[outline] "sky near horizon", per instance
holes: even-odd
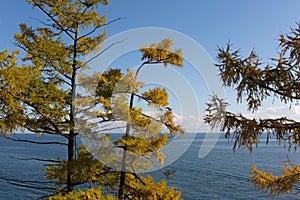
[[[259,54],[263,62],[269,62],[268,58],[277,56],[278,35],[281,33],[289,33],[291,27],[296,27],[296,22],[300,20],[299,10],[300,6],[300,1],[296,0],[289,0],[285,1],[279,0],[268,1],[254,0],[250,1],[232,0],[223,1],[195,0],[184,1],[174,0],[154,0],[150,1],[140,0],[130,0],[124,1],[111,0],[109,6],[99,6],[99,13],[107,14],[107,18],[111,20],[121,17],[123,19],[114,23],[107,27],[108,37],[134,28],[155,27],[170,29],[188,36],[202,46],[214,61],[217,54],[217,46],[224,47],[229,40],[235,49],[240,48],[242,52],[246,55],[253,49]],[[18,24],[23,22],[29,24],[36,24],[37,22],[31,18],[39,18],[43,15],[38,9],[34,9],[23,0],[12,0],[3,2],[0,8],[0,52],[7,48],[14,49],[13,42],[13,34],[19,31]],[[276,117],[277,116],[286,115],[300,119],[300,108],[296,106],[290,111],[287,111],[287,107],[275,102],[276,103],[264,106],[261,111],[255,114],[248,114],[248,116]],[[226,90],[227,101],[231,104],[230,109],[238,112],[245,111],[245,105],[235,105],[235,97],[232,90]],[[193,125],[189,117],[190,124],[186,125],[189,131]],[[183,73],[193,73],[188,70]]]

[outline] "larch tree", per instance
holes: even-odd
[[[34,133],[41,134],[51,134],[61,136],[66,138],[67,154],[67,163],[72,163],[75,159],[76,136],[74,115],[75,117],[75,107],[72,100],[76,92],[76,82],[78,73],[86,66],[81,59],[96,48],[105,38],[106,34],[104,27],[112,22],[107,22],[105,15],[101,16],[97,13],[96,9],[100,4],[107,5],[108,1],[104,0],[82,1],[75,1],[27,0],[31,5],[41,11],[46,17],[46,21],[40,21],[43,26],[34,28],[24,24],[20,24],[20,32],[15,34],[15,44],[25,54],[21,59],[22,64],[19,67],[16,55],[19,52],[14,52],[10,55],[7,50],[1,53],[1,107],[1,133],[5,134],[19,130],[28,130]],[[65,186],[64,191],[69,192],[78,184],[84,184],[80,182],[75,182],[75,171],[69,168],[66,172]]]
[[[296,106],[300,98],[300,24],[297,24],[298,28],[292,29],[292,32],[286,35],[280,33],[279,44],[279,57],[270,59],[272,64],[263,64],[257,53],[252,50],[247,58],[241,55],[240,50],[232,50],[232,45],[228,44],[226,48],[219,48],[216,67],[220,70],[220,77],[225,87],[234,87],[237,93],[237,103],[246,102],[249,110],[254,112],[259,109],[263,102],[268,98],[276,99],[283,103],[291,107]],[[240,148],[246,148],[252,151],[253,146],[257,146],[263,134],[267,137],[267,144],[270,137],[275,137],[279,143],[285,143],[290,151],[291,147],[296,150],[300,143],[300,122],[295,119],[287,117],[260,119],[255,118],[250,119],[241,114],[232,113],[227,110],[227,102],[223,99],[213,96],[210,103],[207,104],[207,113],[205,117],[205,121],[212,126],[221,125],[221,131],[225,132],[225,137],[234,139],[234,144],[233,149]],[[267,190],[272,196],[290,192],[296,189],[293,187],[298,184],[300,180],[300,166],[291,162],[288,162],[284,165],[283,176],[276,176],[268,172],[259,170],[255,165],[252,169],[250,181],[261,191]]]
[[[167,89],[158,87],[147,89],[144,83],[137,81],[138,76],[143,67],[151,67],[151,65],[163,64],[163,66],[171,65],[179,67],[183,67],[183,61],[181,49],[172,50],[173,41],[170,39],[164,39],[159,44],[153,43],[149,47],[145,46],[140,48],[142,63],[135,71],[129,70],[123,74],[120,69],[110,69],[102,74],[96,73],[91,76],[82,74],[79,81],[84,95],[80,95],[75,102],[79,109],[78,121],[80,133],[82,131],[82,139],[86,141],[88,147],[95,157],[107,165],[120,172],[119,174],[117,191],[118,199],[179,199],[181,194],[172,187],[168,188],[164,180],[156,184],[151,176],[145,177],[138,174],[138,172],[144,172],[149,169],[159,167],[154,164],[157,161],[159,165],[163,165],[165,156],[159,151],[165,146],[169,140],[169,134],[180,134],[185,133],[179,125],[175,125],[172,110],[169,106]],[[120,137],[114,138],[106,131],[118,130],[122,129],[125,133]],[[151,108],[152,112],[148,113],[146,107]]]
[[[159,151],[168,143],[168,133],[176,134],[183,132],[180,126],[175,125],[172,112],[168,105],[168,95],[166,89],[157,87],[149,90],[141,90],[144,84],[135,80],[140,70],[145,66],[151,64],[168,64],[181,67],[183,62],[181,49],[171,51],[172,40],[166,39],[158,44],[153,44],[149,47],[143,46],[140,50],[143,62],[136,72],[128,70],[125,74],[119,69],[111,69],[105,72],[91,75],[82,75],[88,64],[83,58],[92,52],[97,52],[98,45],[102,43],[106,36],[105,27],[114,21],[107,21],[105,15],[100,16],[96,9],[101,5],[109,5],[107,0],[27,0],[31,5],[41,11],[47,17],[46,21],[41,21],[42,27],[31,27],[25,24],[20,24],[20,32],[15,35],[15,45],[21,49],[11,53],[7,50],[0,53],[0,133],[5,136],[20,130],[26,130],[40,135],[47,134],[60,136],[66,139],[66,143],[54,142],[46,142],[45,144],[59,144],[66,145],[67,159],[55,161],[45,169],[46,177],[59,187],[48,197],[55,199],[180,199],[180,192],[168,187],[165,181],[156,183],[151,176],[143,177],[136,172],[151,168],[156,160],[163,165],[164,155]],[[124,135],[112,142],[108,131],[121,127],[116,124],[109,128],[108,122],[120,122],[124,128]],[[135,106],[136,99],[146,102],[146,106],[155,108],[155,114],[146,114],[141,107]],[[97,144],[96,149],[92,145],[77,147],[76,139],[79,134],[84,138]],[[103,155],[103,150],[110,164],[100,162],[99,155]],[[78,87],[86,91],[82,96],[78,90]],[[19,52],[24,52],[21,59],[19,57]],[[109,196],[113,192],[117,192],[115,196]],[[103,192],[108,188],[108,193]]]

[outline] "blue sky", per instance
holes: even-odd
[[[277,40],[279,33],[286,33],[290,31],[290,27],[295,27],[295,22],[300,21],[299,11],[300,5],[300,0],[286,0],[288,1],[276,0],[271,1],[263,0],[242,1],[240,0],[191,0],[187,1],[171,0],[154,0],[150,1],[140,0],[111,0],[109,6],[99,8],[100,13],[107,14],[108,19],[125,18],[107,27],[108,37],[113,35],[133,28],[154,27],[168,28],[182,33],[190,37],[203,46],[203,47],[214,60],[217,53],[217,46],[224,46],[230,40],[233,44],[235,48],[241,48],[242,52],[247,53],[254,48],[263,59],[264,63],[268,61],[266,58],[275,57],[278,43]],[[33,24],[38,23],[31,18],[37,18],[41,17],[41,12],[37,10],[33,10],[24,0],[11,0],[3,2],[0,8],[0,50],[7,48],[14,49],[13,43],[13,34],[18,31],[18,24],[22,22]],[[269,106],[265,106],[259,114],[262,116],[274,116],[280,113],[286,114],[286,108],[276,103]],[[231,90],[227,90],[227,98],[231,105],[231,109],[238,111],[245,110],[243,105],[236,107],[234,94]],[[296,116],[300,113],[300,108],[296,113],[297,107],[291,115]],[[187,70],[183,73],[192,73]]]
[[[172,29],[183,33],[191,37],[201,44],[209,53],[214,58],[217,45],[222,46],[229,40],[237,47],[246,51],[250,50],[254,47],[263,57],[269,57],[274,56],[274,50],[277,45],[276,40],[280,32],[286,33],[299,19],[299,12],[300,2],[296,0],[288,0],[284,2],[280,0],[266,1],[253,0],[249,1],[231,0],[227,1],[189,0],[190,1],[166,0],[162,1],[156,0],[149,1],[141,0],[131,0],[123,1],[111,0],[109,6],[105,7],[100,7],[100,12],[107,15],[108,19],[114,19],[122,16],[124,19],[108,27],[109,36],[132,28],[151,27],[160,27]],[[13,32],[18,31],[18,23],[25,22],[31,24],[36,22],[30,18],[37,18],[42,15],[37,9],[33,10],[30,5],[23,0],[11,0],[3,2],[0,11],[1,42],[0,47],[2,49],[11,45]]]
[[[216,46],[225,44],[229,39],[238,47],[248,51],[254,47],[264,57],[269,57],[274,55],[274,48],[277,44],[275,40],[277,39],[280,32],[288,32],[290,26],[294,26],[295,22],[299,20],[299,14],[298,10],[300,2],[296,0],[280,1],[282,0],[266,1],[254,0],[250,1],[231,0],[227,1],[215,0],[210,1],[188,0],[190,1],[166,0],[162,1],[156,0],[152,1],[134,0],[129,1],[111,1],[111,4],[105,11],[110,18],[124,17],[126,19],[112,26],[112,32],[115,33],[132,28],[148,26],[161,27],[177,30],[193,38],[198,42],[214,57],[216,53]]]

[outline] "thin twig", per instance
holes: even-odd
[[[90,59],[85,62],[80,66],[77,68],[79,69],[85,65],[92,61],[98,57],[112,47],[126,40],[127,39],[123,39],[123,40],[113,43],[107,47],[97,54]]]
[[[104,24],[97,26],[91,31],[79,37],[78,40],[82,39],[83,38],[88,36],[93,33],[98,29],[108,25],[117,21],[121,20],[123,18],[119,18],[112,20]]]

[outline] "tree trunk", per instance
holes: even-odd
[[[73,173],[71,167],[69,167],[73,160],[74,160],[75,156],[74,157],[75,141],[76,137],[75,136],[75,130],[74,132],[75,126],[75,118],[74,120],[75,111],[74,100],[76,96],[76,78],[77,68],[76,70],[77,64],[77,52],[78,32],[76,31],[74,37],[73,52],[72,70],[71,85],[71,97],[72,101],[70,105],[70,129],[68,141],[68,165],[69,165],[67,169],[67,192],[69,192],[73,191],[74,185],[73,187],[72,178]],[[78,29],[78,24],[76,24],[76,30]]]
[[[68,165],[74,160],[74,150],[75,140],[75,136],[74,131],[70,131],[68,142]],[[68,166],[67,172],[67,192],[71,192],[73,190],[72,175],[72,169],[69,167]]]
[[[122,169],[121,173],[120,177],[120,181],[118,193],[118,199],[120,200],[124,200],[125,198],[125,186],[126,172]],[[123,156],[125,152],[125,156],[126,158],[126,153],[124,150]],[[123,162],[122,160],[122,164],[123,165]],[[123,159],[124,161],[124,156]],[[124,167],[122,166],[122,168]],[[125,163],[124,164],[125,166]]]
[[[127,148],[126,144],[124,144],[124,148],[122,162],[121,170],[120,181],[118,195],[118,199],[120,200],[124,200],[125,198],[125,194],[124,189],[125,189],[126,171],[126,154]],[[130,111],[133,108],[134,94],[132,93],[130,98],[129,109]],[[127,138],[129,136],[130,132],[130,123],[129,125],[127,121],[126,131],[125,134],[125,138]]]

